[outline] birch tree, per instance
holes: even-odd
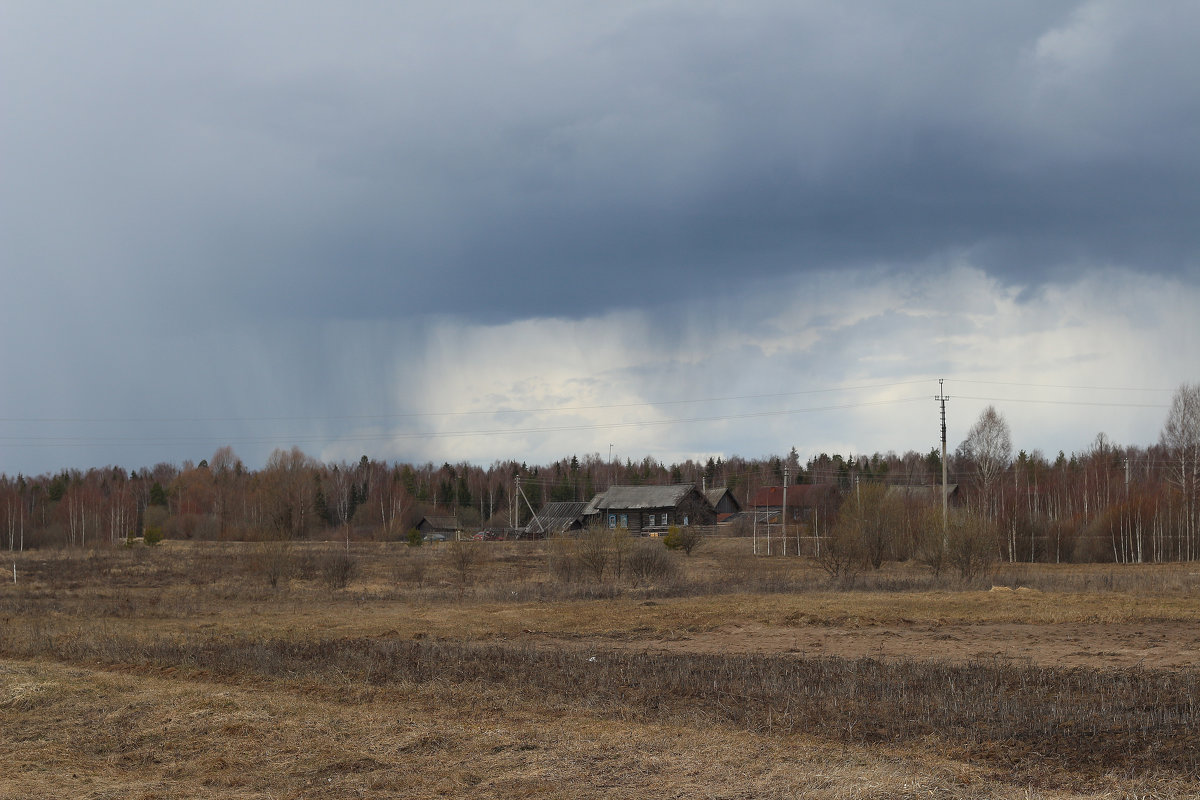
[[[1197,492],[1200,482],[1200,384],[1182,384],[1175,394],[1159,440],[1169,457],[1168,479],[1180,492],[1183,509],[1182,529],[1183,543],[1181,557],[1187,561],[1196,558]]]
[[[960,446],[959,451],[970,459],[975,465],[984,505],[983,510],[989,518],[997,517],[997,491],[999,480],[1010,464],[1012,454],[1011,433],[1007,422],[994,406],[989,406],[981,412],[980,416]]]

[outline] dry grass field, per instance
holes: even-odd
[[[407,797],[534,798],[1032,798],[1200,796],[1200,568],[1192,566],[1005,566],[969,585],[903,564],[835,585],[808,561],[752,557],[746,540],[709,541],[690,558],[674,552],[657,570],[568,570],[556,543],[485,543],[412,548],[391,544],[279,544],[169,542],[154,548],[14,554],[0,593],[0,798],[376,798]]]

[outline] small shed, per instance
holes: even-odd
[[[524,529],[524,535],[531,538],[540,538],[580,530],[584,523],[584,511],[590,504],[586,502],[552,502],[545,504],[542,508]]]
[[[430,515],[422,517],[415,528],[424,536],[429,536],[435,534],[440,534],[452,538],[461,533],[462,528],[457,518],[451,515]]]
[[[718,516],[742,512],[742,506],[731,491],[726,487],[707,489],[704,494],[710,505]]]

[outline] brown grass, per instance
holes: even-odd
[[[273,588],[255,546],[169,544],[159,549],[18,554],[18,583],[0,586],[0,758],[18,768],[0,773],[0,797],[378,797],[405,796],[540,797],[1049,797],[1195,794],[1200,758],[1195,752],[1200,676],[1192,669],[1062,668],[1021,659],[853,658],[794,652],[691,651],[677,646],[712,631],[830,629],[849,638],[876,628],[1017,625],[1025,628],[1157,624],[1189,629],[1197,622],[1196,579],[1187,565],[1146,568],[1017,567],[988,576],[987,586],[937,582],[919,568],[899,565],[868,575],[850,591],[836,591],[813,565],[799,560],[747,558],[742,542],[711,542],[656,584],[556,579],[539,544],[489,543],[487,565],[464,587],[461,568],[436,548],[353,545],[358,574],[345,590],[332,590],[315,566],[333,546],[297,544],[288,550],[297,563]]]
[[[471,687],[424,686],[335,700],[319,687],[232,685],[157,673],[117,673],[41,663],[0,667],[5,682],[19,684],[38,696],[37,703],[18,710],[5,706],[6,724],[0,747],[7,768],[0,782],[0,798],[343,798],[347,797],[598,798],[660,797],[775,798],[1062,797],[1079,795],[1036,789],[1011,792],[982,769],[931,756],[915,757],[897,748],[831,745],[813,737],[753,734],[719,729],[701,734],[689,724],[647,724],[602,718]]]

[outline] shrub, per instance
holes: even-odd
[[[632,548],[626,560],[626,569],[634,584],[651,582],[657,580],[665,580],[673,578],[677,571],[676,565],[666,550],[648,542],[643,542]]]
[[[950,517],[948,549],[946,554],[947,562],[957,570],[964,581],[969,581],[979,575],[997,559],[999,535],[995,524],[981,515],[961,512],[957,512]]]
[[[461,598],[471,580],[474,570],[484,559],[486,554],[481,543],[456,540],[451,542],[444,552],[449,566],[455,576],[458,587],[459,598]]]
[[[337,551],[326,556],[321,565],[321,573],[323,581],[332,590],[344,589],[358,573],[358,561],[347,552]]]
[[[290,544],[285,540],[269,541],[263,543],[257,560],[258,571],[265,577],[272,588],[276,588],[281,580],[285,580],[291,575],[293,568],[290,551]]]
[[[406,541],[408,546],[413,547],[420,547],[423,543],[423,536],[417,528],[411,528],[406,535]]]
[[[607,529],[598,525],[592,525],[585,530],[577,548],[577,557],[580,564],[597,582],[601,581],[610,561],[611,554],[610,549],[612,537]]]
[[[668,529],[667,535],[663,539],[664,545],[670,550],[681,549],[688,557],[701,544],[702,536],[699,530],[693,527],[681,527],[672,524]]]
[[[143,541],[146,546],[157,546],[163,539],[163,533],[161,529],[156,526],[152,527],[148,527],[144,532]]]
[[[865,564],[866,559],[859,521],[854,514],[844,512],[820,543],[820,548],[816,558],[818,565],[834,579],[849,583]]]

